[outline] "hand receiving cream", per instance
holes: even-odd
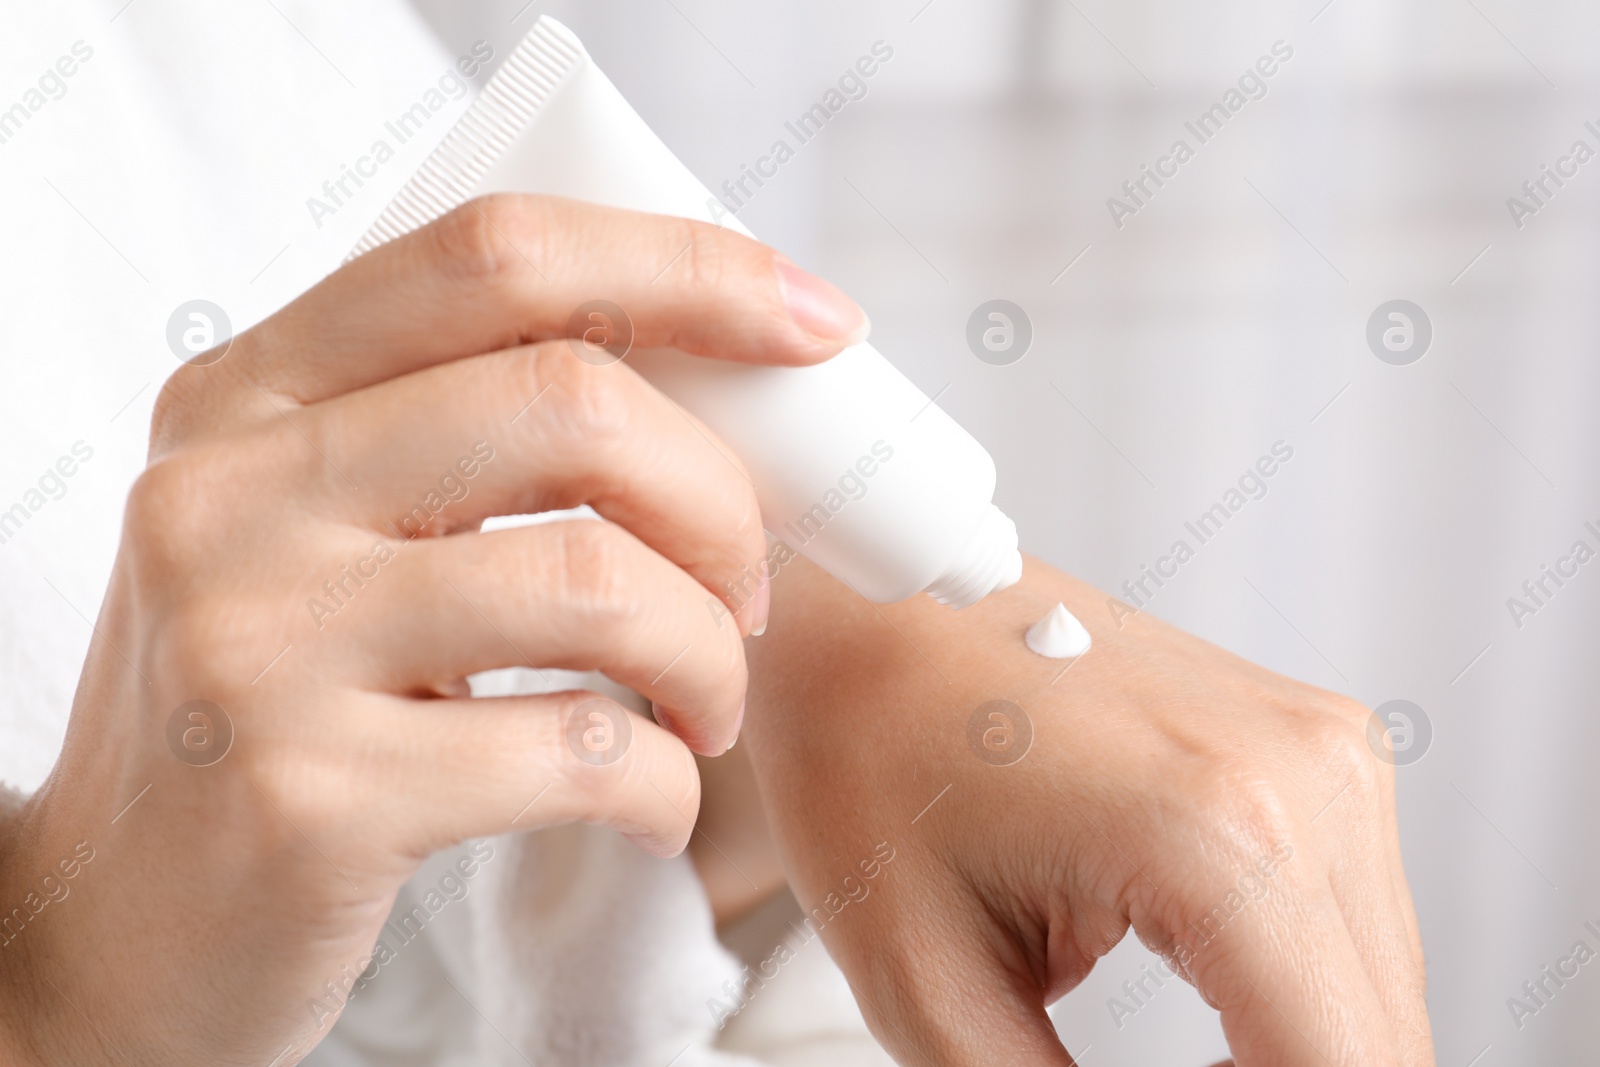
[[[942,602],[962,607],[1017,581],[1022,573],[1015,524],[992,504],[996,467],[984,448],[872,347],[858,342],[823,364],[806,367],[765,367],[706,359],[672,351],[637,351],[627,357],[642,376],[708,425],[737,452],[750,471],[767,529],[870,600],[887,603],[926,591]],[[354,250],[357,255],[440,216],[474,196],[501,191],[558,195],[634,210],[687,217],[747,232],[690,172],[646,126],[564,26],[543,16],[495,74],[475,102]]]

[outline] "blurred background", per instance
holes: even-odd
[[[1399,699],[1399,817],[1429,961],[1430,997],[1441,1065],[1569,1063],[1600,1046],[1600,972],[1584,968],[1531,1016],[1506,1003],[1563,957],[1600,917],[1599,562],[1530,599],[1523,588],[1600,529],[1600,242],[1600,162],[1560,164],[1579,140],[1600,151],[1595,60],[1600,8],[1574,2],[1318,0],[1197,5],[1155,0],[919,0],[874,4],[655,0],[631,5],[535,4],[567,21],[665,141],[714,189],[762,156],[877,41],[893,48],[893,59],[737,213],[759,235],[842,285],[870,311],[876,344],[989,448],[1001,469],[998,496],[1030,551],[1113,592],[1184,539],[1198,551],[1146,604],[1157,615],[1276,670],[1381,707]],[[1149,957],[1129,942],[1054,1010],[1069,1048],[1093,1067],[1205,1061],[1224,1052],[1215,1018],[1186,987],[1170,984],[1120,1027],[1106,1003]],[[994,298],[1018,304],[1033,326],[1027,354],[1001,367],[978,359],[966,340],[969,315]],[[1203,547],[1185,530],[1280,440],[1294,457]],[[1433,336],[1401,353],[1368,344],[1368,319],[1395,299],[1420,307]],[[1204,144],[1188,129],[1278,43],[1276,73]],[[511,1],[474,8],[440,2],[432,16],[455,52],[522,8]],[[1122,189],[1183,139],[1196,153],[1139,205]],[[1542,207],[1521,186],[1559,165],[1576,176],[1534,187]]]
[[[92,4],[97,72],[3,156],[0,196],[51,223],[26,256],[27,271],[72,279],[136,328],[119,374],[86,381],[69,356],[18,360],[12,421],[39,423],[38,453],[0,458],[10,484],[26,485],[62,432],[91,434],[102,455],[68,502],[39,517],[0,570],[0,594],[81,642],[55,676],[0,692],[0,716],[13,731],[3,777],[31,789],[53,760],[87,626],[67,607],[94,604],[111,562],[120,497],[139,468],[153,387],[174,365],[160,338],[172,306],[199,293],[219,301],[242,330],[333,268],[429,147],[417,142],[326,228],[308,222],[304,200],[389,118],[478,39],[504,57],[542,12],[564,19],[668,145],[714,190],[787,140],[795,155],[737,208],[756,234],[852,293],[872,315],[876,345],[987,446],[999,465],[998,503],[1018,522],[1026,550],[1114,592],[1187,540],[1196,553],[1144,601],[1147,610],[1250,659],[1380,708],[1398,747],[1401,830],[1426,947],[1439,1063],[1456,1067],[1573,1062],[1600,1046],[1600,965],[1584,967],[1540,1005],[1522,989],[1600,927],[1600,742],[1593,716],[1600,679],[1600,562],[1576,562],[1600,550],[1600,241],[1599,7],[1570,0],[1241,0],[1221,7],[1159,0],[908,0],[735,3],[731,0],[414,0],[438,49],[362,32],[368,0],[348,6],[278,0],[249,32],[295,60],[213,111],[195,108],[189,145],[128,123],[84,146],[67,116],[131,83],[125,55],[171,54],[156,93],[188,108],[186,77],[212,14],[204,5]],[[1108,1005],[1152,958],[1130,941],[1053,1010],[1067,1045],[1089,1067],[1214,1062],[1225,1050],[1214,1015],[1184,986],[1170,982],[1130,1018]],[[265,153],[287,178],[270,194],[198,179],[163,163],[200,143],[243,176]],[[876,46],[893,54],[804,145],[788,128]],[[1276,446],[1293,454],[1202,546],[1188,528]],[[1014,303],[1032,338],[1000,354],[969,344],[969,321],[993,300]],[[32,353],[57,355],[56,318],[16,319]],[[110,196],[62,161],[69,150],[119,172]],[[188,227],[199,207],[239,218],[224,241]],[[41,654],[28,641],[0,652],[16,674]],[[1202,139],[1188,127],[1219,104],[1228,117]],[[59,709],[54,726],[29,725],[28,706]],[[0,67],[29,71],[50,60],[10,55]],[[1180,139],[1194,155],[1162,164]]]

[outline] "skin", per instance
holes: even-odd
[[[0,899],[9,905],[61,883],[71,890],[8,932],[0,960],[0,1060],[20,1064],[293,1064],[325,1034],[337,1014],[310,1011],[311,1000],[362,968],[399,887],[428,854],[468,839],[579,820],[610,824],[661,856],[683,849],[700,800],[693,755],[722,753],[737,736],[747,681],[741,637],[765,621],[766,594],[738,606],[728,627],[706,610],[707,593],[758,570],[766,547],[749,479],[708,431],[622,365],[587,362],[566,339],[573,310],[599,292],[629,310],[637,343],[776,364],[813,363],[837,352],[866,321],[847,299],[751,240],[712,227],[549,199],[506,196],[480,201],[348,265],[233,343],[218,363],[180,368],[155,407],[149,466],[129,495],[121,544],[56,768],[0,834]],[[485,668],[533,665],[601,670],[654,701],[661,725],[586,693],[470,700],[461,679]],[[570,507],[587,502],[604,518],[479,534],[484,517]],[[597,708],[632,732],[612,763],[579,758]],[[220,729],[225,717],[235,736],[217,761],[179,758]],[[349,583],[337,612],[317,614],[308,604],[340,579]],[[198,721],[181,708],[198,699],[222,709]]]
[[[827,358],[865,329],[858,309],[758,244],[710,227],[538,198],[483,200],[351,264],[245,335],[213,366],[183,368],[164,388],[154,417],[150,467],[130,494],[123,536],[57,768],[0,830],[0,901],[23,901],[77,856],[70,894],[37,913],[0,951],[0,1051],[15,1064],[296,1063],[332,1025],[307,1003],[364,962],[399,887],[427,855],[467,839],[582,820],[612,825],[658,855],[685,847],[701,795],[694,757],[721,798],[695,838],[728,838],[748,882],[718,886],[703,847],[696,858],[727,919],[769,894],[780,869],[748,797],[758,783],[790,878],[806,907],[817,907],[881,840],[894,848],[867,898],[824,932],[882,1041],[905,1063],[1067,1062],[1041,1012],[1128,929],[1168,950],[1266,855],[1293,848],[1263,895],[1186,963],[1197,985],[1222,1009],[1240,1064],[1427,1062],[1418,944],[1394,834],[1391,778],[1363,746],[1364,710],[1277,677],[1142,617],[1116,633],[1094,623],[1102,595],[1033,563],[1022,584],[957,615],[924,599],[876,610],[800,562],[786,566],[769,636],[741,643],[768,615],[768,592],[731,607],[739,626],[717,626],[705,596],[758,571],[765,547],[749,482],[708,431],[621,366],[586,363],[566,341],[573,309],[600,293],[629,310],[637,342],[710,356],[797,365]],[[600,765],[579,758],[568,728],[594,693],[467,700],[462,678],[485,668],[527,665],[602,670],[655,702],[655,721],[636,715],[620,758]],[[997,768],[966,747],[970,709],[999,695],[1027,707],[1038,736],[1022,762]],[[1098,647],[1065,677],[1021,648],[1021,630],[1059,598],[1090,624]],[[225,756],[199,767],[169,741],[169,724],[194,699],[216,704],[234,732]],[[575,506],[588,502],[604,519],[479,534],[483,517]],[[332,614],[315,615],[307,603],[381,545],[391,557]],[[408,537],[399,532],[418,501],[455,471],[466,487]],[[747,654],[755,664],[747,763],[710,761],[735,739],[746,704]]]
[[[1392,767],[1367,744],[1370,713],[1354,701],[1283,678],[1140,613],[1115,625],[1105,594],[1031,559],[1019,584],[956,613],[924,597],[875,607],[801,559],[779,573],[769,635],[748,643],[753,682],[745,738],[792,885],[848,979],[875,1035],[903,1065],[1070,1064],[1043,1009],[1075,986],[1130,929],[1218,1008],[1239,1067],[1432,1064],[1421,945],[1400,855]],[[1090,629],[1094,647],[1071,665],[1028,652],[1021,635],[1059,600]],[[983,718],[969,740],[974,710],[995,699],[1020,705],[1034,732],[1030,748],[1017,748],[1020,717]],[[885,842],[895,858],[874,869],[869,863]]]
[[[696,757],[702,788],[701,809],[687,851],[705,889],[719,931],[736,923],[787,885],[782,862],[764,807],[755,770],[746,745],[714,758]]]

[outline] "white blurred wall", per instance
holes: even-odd
[[[1600,8],[1567,0],[1528,5],[1502,0],[1207,5],[1099,0],[904,0],[878,5],[690,0],[537,4],[512,23],[523,2],[435,3],[432,17],[447,38],[512,42],[541,10],[567,19],[643,114],[710,186],[736,174],[879,38],[896,50],[862,101],[850,106],[740,213],[760,235],[843,284],[869,308],[880,347],[987,445],[1000,464],[1000,499],[1035,554],[1111,589],[1140,573],[1275,440],[1292,443],[1295,459],[1151,603],[1155,613],[1272,668],[1377,705],[1401,697],[1425,709],[1434,737],[1423,758],[1399,770],[1402,830],[1430,965],[1430,996],[1442,1065],[1567,1063],[1600,1045],[1600,968],[1587,968],[1519,1031],[1505,1001],[1570,948],[1600,911],[1596,709],[1600,563],[1588,566],[1519,629],[1505,601],[1600,524],[1600,370],[1596,358],[1600,159],[1590,164],[1519,231],[1504,201],[1578,139],[1600,111],[1594,68]],[[1056,1010],[1068,1045],[1093,1066],[1202,1062],[1221,1045],[1215,1022],[1188,990],[1170,989],[1118,1029],[1105,1001],[1143,963],[1143,950],[1126,944]],[[1295,56],[1148,206],[1117,229],[1104,203],[1280,39]],[[979,363],[963,339],[968,313],[995,296],[1021,304],[1035,325],[1033,349],[1012,367]],[[1394,297],[1419,303],[1435,328],[1431,350],[1409,367],[1380,363],[1364,341],[1368,315]]]

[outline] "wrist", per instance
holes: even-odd
[[[21,795],[6,787],[0,787],[0,1054],[0,1059],[27,1067],[44,1064],[35,1040],[48,1006],[39,1003],[39,991],[43,983],[38,978],[26,937],[32,917],[27,905],[26,872],[32,868],[31,855],[19,843],[30,839],[25,827],[28,808]]]
[[[104,1017],[80,990],[84,956],[71,945],[75,926],[63,917],[85,854],[55,832],[45,812],[49,784],[24,803],[7,807],[0,825],[0,1062],[30,1067],[66,1062],[85,1065],[116,1062],[117,1055],[100,1029]],[[22,800],[14,792],[6,800]]]

